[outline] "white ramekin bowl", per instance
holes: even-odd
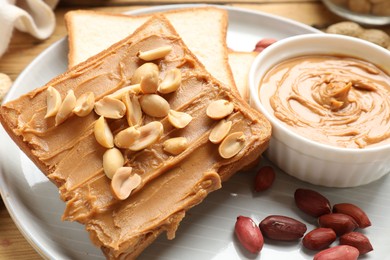
[[[378,66],[389,74],[390,70],[390,51],[365,41],[347,36],[326,34],[306,34],[283,39],[272,45],[259,54],[252,65],[249,75],[249,83],[252,106],[264,114],[272,124],[273,130],[270,145],[264,155],[283,171],[302,180],[313,184],[331,187],[351,187],[366,184],[376,180],[390,172],[390,144],[374,147],[359,149],[337,147],[316,142],[302,136],[290,130],[269,112],[265,108],[260,101],[258,94],[260,80],[268,70],[280,62],[293,57],[315,54],[340,55],[358,58],[368,61]]]

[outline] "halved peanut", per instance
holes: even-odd
[[[130,93],[139,94],[141,91],[140,84],[133,84],[119,89],[113,93],[108,95],[110,97],[112,97],[121,100],[124,94]]]
[[[142,125],[143,117],[141,107],[138,98],[135,94],[131,93],[126,93],[122,98],[122,100],[126,107],[126,118],[129,125],[130,126]]]
[[[143,93],[146,94],[156,93],[157,92],[159,80],[158,73],[149,73],[143,77],[140,83],[140,87]]]
[[[153,144],[159,140],[163,133],[163,126],[161,122],[157,121],[153,121],[136,129],[140,131],[140,135],[136,141],[128,148],[133,151],[138,151],[146,148]]]
[[[168,121],[176,128],[183,128],[187,126],[191,121],[192,120],[192,116],[184,112],[181,112],[173,110],[169,110],[168,117]]]
[[[186,138],[184,137],[175,137],[177,138],[166,139],[168,140],[164,141],[163,146],[164,151],[165,151],[173,155],[177,155],[181,153],[188,148],[188,142]]]
[[[69,90],[66,96],[61,104],[59,109],[55,117],[55,125],[57,126],[66,120],[71,114],[72,116],[72,112],[76,104],[76,98],[73,90]]]
[[[156,94],[147,94],[140,97],[140,104],[143,112],[148,115],[154,117],[163,117],[167,116],[170,109],[170,105],[169,104],[164,98]]]
[[[169,70],[162,81],[159,85],[158,87],[158,91],[163,94],[167,94],[176,91],[179,87],[181,83],[182,78],[181,77],[181,72],[179,69],[175,68],[170,70]]]
[[[151,62],[146,62],[137,68],[134,72],[131,79],[131,83],[134,84],[140,84],[143,77],[151,72],[155,72],[159,73],[159,69],[157,65]]]
[[[117,134],[115,135],[114,140],[115,145],[119,148],[124,148],[128,149],[140,136],[140,131],[138,130],[133,126],[131,126],[121,131]]]
[[[166,45],[168,46],[164,46],[156,48],[151,50],[145,51],[139,51],[138,56],[141,59],[146,61],[150,61],[158,59],[163,58],[167,55],[172,51],[172,46]]]
[[[133,75],[131,80],[132,84],[136,84],[138,83],[140,84],[140,88],[144,94],[156,93],[157,91],[159,80],[159,69],[157,65],[153,63],[149,62],[147,62],[142,65],[136,69]]]
[[[209,139],[212,143],[217,144],[221,142],[228,134],[231,128],[232,124],[232,122],[225,119],[222,119],[214,126],[209,135]]]
[[[76,100],[76,104],[73,110],[73,113],[80,117],[84,117],[86,116],[93,110],[94,106],[95,99],[94,94],[93,92],[87,92],[83,94]]]
[[[117,99],[110,96],[105,96],[100,100],[96,102],[95,103],[94,109],[97,115],[104,116],[105,118],[118,119],[122,118],[125,114],[126,112],[126,108],[125,104],[121,101]]]
[[[234,157],[237,154],[245,147],[245,136],[243,132],[234,132],[226,137],[219,146],[218,150],[221,157],[227,159]]]
[[[136,174],[132,174],[132,168],[130,167],[120,167],[115,173],[112,179],[111,184],[111,189],[116,198],[120,200],[124,200],[128,198],[133,190],[138,187],[141,183],[142,179],[140,175]]]
[[[218,120],[223,118],[232,113],[234,109],[234,107],[233,103],[223,99],[219,99],[221,100],[217,100],[210,103],[207,108],[206,113],[210,118]]]
[[[106,148],[112,148],[114,145],[113,135],[104,116],[100,116],[100,117],[95,123],[94,128],[94,132],[95,138],[99,144]]]
[[[111,180],[113,176],[118,169],[124,165],[124,158],[120,150],[114,147],[107,150],[106,151],[103,155],[103,169],[106,176]]]
[[[46,118],[51,117],[56,115],[62,103],[62,99],[60,94],[56,89],[51,86],[49,86],[46,91],[47,93],[46,102],[47,100],[47,111],[45,117]]]

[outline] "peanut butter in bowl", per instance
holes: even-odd
[[[300,179],[314,184],[332,187],[351,187],[366,184],[376,180],[390,172],[390,52],[382,48],[362,40],[347,36],[323,34],[311,34],[295,36],[281,40],[271,46],[258,55],[251,68],[249,78],[251,105],[263,113],[272,124],[273,130],[270,146],[264,155],[285,172]]]
[[[350,148],[363,148],[390,143],[390,76],[376,66],[369,62],[344,56],[316,55],[309,55],[294,58],[284,61],[268,71],[260,83],[259,94],[261,102],[269,112],[295,132],[305,137],[321,143]]]

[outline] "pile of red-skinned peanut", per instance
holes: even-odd
[[[301,240],[302,245],[309,250],[319,251],[314,255],[314,260],[331,260],[335,259],[352,260],[373,250],[373,248],[368,238],[362,233],[355,231],[358,228],[363,229],[372,225],[366,213],[362,209],[355,205],[350,203],[339,203],[332,206],[326,197],[314,190],[297,188],[294,194],[295,204],[301,211],[318,220],[318,227],[306,233],[308,227],[303,222],[287,216],[277,215],[272,215],[265,218],[257,225],[251,218],[244,216],[238,216],[235,225],[235,233],[242,246],[250,252],[255,254],[260,252],[264,244],[264,237],[272,240],[283,241],[297,241]],[[269,189],[273,184],[275,177],[275,173],[272,167],[268,166],[263,166],[258,172],[255,179],[254,190],[260,192]],[[340,245],[331,246],[338,239]]]

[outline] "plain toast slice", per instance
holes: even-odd
[[[230,66],[234,77],[235,83],[240,95],[245,101],[249,102],[250,97],[248,80],[249,72],[251,66],[254,60],[258,54],[258,52],[240,52],[230,51],[228,57]]]
[[[235,87],[235,82],[230,68],[228,62],[228,52],[226,44],[226,38],[228,22],[228,15],[226,10],[215,7],[208,6],[206,7],[200,7],[177,9],[164,12],[164,14],[169,20],[190,50],[197,56],[200,61],[213,76],[228,86]],[[137,28],[150,18],[152,14],[139,15],[135,16],[122,14],[105,13],[101,12],[82,10],[68,12],[65,17],[68,33],[69,50],[68,59],[70,68],[107,48],[113,44],[133,33]]]

